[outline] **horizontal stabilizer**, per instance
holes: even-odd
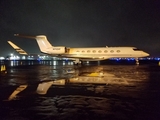
[[[16,45],[12,42],[10,41],[6,41],[20,54],[27,55],[27,53],[22,49]]]
[[[31,36],[19,34],[14,34],[14,36],[26,38],[35,39],[37,37],[35,36]]]
[[[36,39],[37,42],[41,51],[41,52],[46,53],[48,49],[52,48],[52,46],[50,42],[48,41],[46,36],[45,35],[31,36],[19,34],[14,34],[14,36],[26,38],[32,39]]]

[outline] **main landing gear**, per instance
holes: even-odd
[[[75,61],[73,61],[74,65],[81,65],[82,63],[79,59],[75,59]]]

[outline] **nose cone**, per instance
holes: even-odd
[[[144,51],[144,55],[145,57],[149,56],[149,54],[145,52]]]

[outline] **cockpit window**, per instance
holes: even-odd
[[[135,51],[142,51],[142,50],[135,48],[132,49]]]

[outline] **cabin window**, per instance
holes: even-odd
[[[83,49],[82,53],[86,52],[84,51]]]
[[[121,50],[117,50],[117,53],[121,52],[119,51]]]
[[[87,50],[87,53],[91,52],[89,51],[91,50]]]
[[[103,51],[100,50],[97,52],[101,53]]]
[[[78,52],[80,51],[75,51]]]
[[[95,50],[91,51],[94,53],[97,51]]]
[[[113,53],[115,51],[112,50],[109,52]]]
[[[104,53],[107,53],[109,51],[105,50],[104,49]]]

